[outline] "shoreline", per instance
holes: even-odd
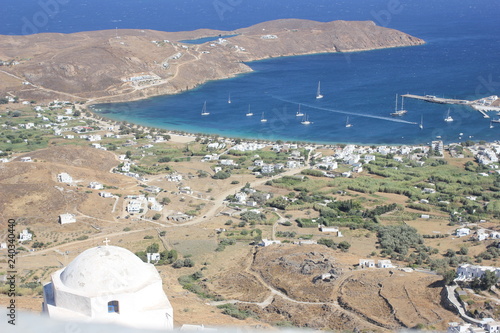
[[[170,136],[175,136],[178,141],[171,141],[182,143],[194,142],[197,137],[207,136],[205,137],[217,136],[218,139],[227,140],[235,140],[239,139],[243,141],[252,142],[261,142],[271,144],[275,144],[279,141],[290,144],[296,143],[299,144],[305,144],[331,146],[340,145],[373,146],[388,146],[392,147],[411,146],[429,146],[431,142],[407,143],[371,143],[349,142],[309,141],[311,140],[298,140],[282,138],[270,139],[262,139],[251,137],[241,136],[221,135],[218,133],[195,132],[165,128],[139,124],[129,121],[122,120],[122,121],[112,119],[102,115],[94,111],[88,111],[106,123],[114,122],[130,124],[132,126],[138,126],[147,129],[148,131],[152,131],[156,129],[162,129],[167,130]],[[446,145],[460,144],[460,142],[442,142]],[[491,141],[492,144],[497,141]]]
[[[184,32],[171,32],[131,29],[82,32],[71,34],[56,34],[46,33],[22,36],[10,36],[0,35],[0,42],[4,46],[4,53],[9,55],[2,69],[3,73],[11,76],[17,80],[17,87],[9,86],[9,91],[23,99],[43,100],[72,98],[90,104],[137,101],[155,96],[170,95],[190,90],[210,81],[231,78],[243,73],[251,72],[248,62],[281,57],[318,54],[356,52],[390,48],[422,45],[426,41],[400,31],[376,25],[373,21],[341,21],[321,22],[297,19],[282,19],[262,23],[232,31],[222,31],[206,29]],[[210,36],[235,35],[226,39],[221,37],[216,41],[210,41],[200,44],[181,43],[187,39],[194,40]],[[4,88],[0,81],[0,92]]]
[[[236,77],[254,72],[252,68],[249,64],[256,62],[274,59],[297,57],[304,57],[317,55],[334,54],[347,54],[367,52],[410,47],[416,47],[425,45],[427,42],[423,41],[423,44],[384,47],[361,49],[356,49],[344,51],[316,51],[308,53],[292,54],[274,56],[269,56],[250,60],[242,62],[249,70],[231,73],[227,75],[211,79],[207,79],[192,86],[187,89],[181,89],[170,92],[161,93],[144,96],[139,95],[139,96],[131,98],[114,100],[116,96],[94,97],[89,98],[83,105],[89,107],[94,105],[105,104],[123,103],[134,102],[144,100],[151,98],[166,96],[172,96],[195,90],[204,85],[211,82],[231,79]],[[164,85],[168,85],[168,81],[157,85],[154,87],[160,87]],[[123,95],[137,93],[138,90],[125,94]],[[99,102],[95,101],[102,98],[105,101]]]

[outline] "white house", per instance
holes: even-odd
[[[162,211],[164,206],[157,202],[156,198],[152,197],[148,197],[148,202],[151,204],[150,209],[154,211]]]
[[[234,163],[234,160],[230,159],[223,159],[219,160],[219,163],[222,165],[231,166],[238,165]]]
[[[19,235],[19,242],[30,241],[32,240],[32,234],[26,229],[24,229]]]
[[[110,323],[147,330],[151,329],[165,331],[173,331],[173,309],[162,287],[162,279],[153,265],[145,263],[130,251],[120,247],[106,245],[88,249],[76,257],[68,266],[57,271],[51,275],[51,281],[43,286],[43,312],[51,318],[71,322],[85,322]]]
[[[373,155],[365,155],[364,159],[365,163],[369,163],[369,162],[377,160],[375,159],[377,158]]]
[[[376,267],[375,262],[375,260],[369,259],[359,259],[359,267],[364,268],[374,268]]]
[[[59,173],[57,177],[58,181],[64,183],[72,183],[73,181],[72,177],[69,174],[65,173]]]
[[[183,177],[182,175],[178,174],[170,174],[166,176],[167,181],[174,182],[178,182],[182,181]]]
[[[141,201],[133,200],[131,201],[130,201],[126,208],[127,212],[130,213],[139,213],[142,208],[142,203]]]
[[[491,271],[495,272],[495,275],[500,278],[500,267],[483,266],[479,266],[467,264],[462,264],[464,265],[460,265],[457,269],[457,279],[460,280],[468,280],[476,278],[481,278],[485,272],[486,271]]]
[[[30,158],[32,157],[21,157],[20,160],[22,162],[32,162],[34,161]]]
[[[396,267],[391,263],[391,260],[379,260],[377,264],[378,267],[381,268],[392,268]]]
[[[346,177],[347,178],[351,177],[351,173],[352,175],[351,171],[346,171],[348,172],[343,172],[342,175],[342,177]]]
[[[144,189],[144,190],[149,192],[154,193],[156,194],[161,192],[162,189],[160,187],[156,186],[150,186]]]
[[[273,244],[281,244],[281,241],[277,240],[274,240],[262,239],[262,241],[257,245],[261,246],[266,247]]]
[[[87,138],[88,141],[93,142],[97,141],[101,141],[102,139],[101,135],[97,135],[98,134],[94,135],[89,135]]]
[[[476,237],[478,241],[483,241],[489,238],[490,235],[489,235],[485,229],[478,229],[476,233]]]
[[[159,261],[161,257],[160,258],[160,253],[147,253],[147,263],[150,263],[152,261],[157,262]]]
[[[301,164],[297,161],[294,161],[290,160],[292,161],[287,161],[286,166],[286,168],[291,169],[299,168]]]
[[[339,227],[327,227],[323,225],[319,225],[318,223],[318,227],[321,232],[323,232],[336,233],[338,237],[343,237],[342,233],[341,232],[338,228]]]
[[[353,172],[357,173],[361,173],[363,171],[363,167],[361,166],[356,166],[353,168]]]
[[[457,237],[461,237],[468,236],[470,233],[470,229],[468,228],[460,228],[456,230],[456,235]]]
[[[103,184],[96,182],[90,182],[89,187],[89,188],[98,190],[102,190],[104,188]]]
[[[239,203],[245,203],[247,200],[247,194],[243,192],[239,192],[235,194],[235,199],[237,199]]]
[[[274,165],[270,164],[266,164],[262,166],[261,172],[264,173],[268,174],[269,173],[273,173],[275,168],[274,169]]]
[[[473,330],[472,324],[468,323],[462,323],[462,324],[455,322],[450,322],[447,330],[447,333],[471,333],[475,332],[471,330]]]
[[[99,195],[100,196],[104,198],[108,198],[113,197],[113,194],[108,192],[100,192]]]
[[[488,333],[500,333],[500,321],[493,321],[486,323],[486,325],[484,327]]]
[[[61,225],[64,224],[75,223],[76,221],[75,215],[67,213],[65,214],[63,214],[59,215],[59,222]]]

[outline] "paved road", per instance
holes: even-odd
[[[447,296],[448,299],[458,311],[460,316],[461,317],[467,322],[474,324],[481,324],[481,321],[468,316],[465,311],[461,304],[456,297],[455,290],[457,287],[456,285],[454,286],[446,286]]]

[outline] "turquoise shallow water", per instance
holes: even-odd
[[[193,0],[166,2],[144,0],[100,1],[96,0],[60,1],[57,9],[50,12],[35,0],[26,0],[21,4],[6,4],[8,14],[0,28],[1,34],[19,34],[37,32],[69,32],[121,28],[152,29],[173,31],[209,28],[229,31],[267,20],[282,18],[301,18],[325,21],[338,19],[351,20],[373,20],[379,25],[401,30],[427,41],[423,46],[344,54],[326,54],[273,59],[251,63],[254,72],[231,79],[207,83],[197,89],[174,96],[162,96],[132,103],[110,104],[97,106],[106,117],[169,129],[254,138],[323,142],[350,142],[372,144],[426,143],[440,135],[447,142],[471,139],[500,140],[500,124],[490,130],[489,120],[482,118],[481,114],[466,107],[450,106],[450,112],[455,121],[451,123],[443,122],[448,106],[406,99],[405,107],[410,112],[400,119],[407,122],[394,122],[388,114],[394,110],[394,95],[403,93],[426,94],[471,100],[491,95],[500,95],[500,22],[497,18],[500,4],[497,0],[354,0],[350,1],[312,0],[307,2],[298,0],[208,1]],[[298,103],[303,103],[302,109],[313,123],[305,127],[295,115]],[[314,99],[318,80],[322,83],[323,100]],[[209,116],[200,116],[203,101],[207,101]],[[250,103],[255,117],[244,117]],[[423,117],[424,130],[414,125]],[[259,122],[262,111],[269,122]],[[345,128],[347,115],[353,127]],[[226,103],[230,93],[233,103]]]
[[[491,78],[485,65],[487,56],[473,50],[474,44],[485,42],[478,38],[460,39],[460,50],[454,39],[432,40],[422,46],[371,51],[346,54],[323,54],[275,59],[249,63],[255,72],[227,80],[210,82],[192,91],[174,96],[163,96],[137,102],[101,105],[97,106],[103,115],[111,118],[171,129],[273,140],[280,139],[321,142],[347,142],[375,144],[425,143],[440,136],[447,142],[471,139],[495,140],[500,138],[500,128],[489,129],[490,122],[479,113],[467,107],[433,104],[415,100],[405,99],[405,107],[409,112],[403,117],[393,118],[388,114],[394,110],[396,94],[410,93],[423,95],[428,94],[453,98],[473,99],[492,94],[483,83]],[[313,123],[307,126],[300,123],[303,117],[295,117],[299,102]],[[323,99],[316,100],[317,81],[321,81]],[[207,101],[209,116],[200,116],[203,101]],[[455,121],[451,123],[443,122],[448,109]],[[255,116],[245,117],[249,103]],[[261,123],[260,118],[263,111],[269,122]],[[344,127],[348,116],[352,127]],[[417,127],[423,117],[424,130]],[[232,104],[226,102],[230,93]],[[493,61],[495,56],[491,55],[489,61]]]

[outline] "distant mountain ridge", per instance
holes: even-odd
[[[24,36],[0,36],[0,59],[6,63],[0,67],[0,93],[9,93],[28,100],[68,99],[101,102],[115,102],[135,100],[159,95],[172,94],[191,89],[207,81],[232,77],[252,70],[244,62],[276,57],[319,53],[348,52],[425,44],[423,40],[399,31],[378,26],[372,21],[344,21],[320,22],[296,19],[285,19],[261,23],[253,26],[233,31],[222,31],[205,29],[185,32],[165,32],[149,30],[113,30],[82,32],[70,34],[47,33]],[[232,35],[238,36],[199,44],[180,43],[181,40]]]

